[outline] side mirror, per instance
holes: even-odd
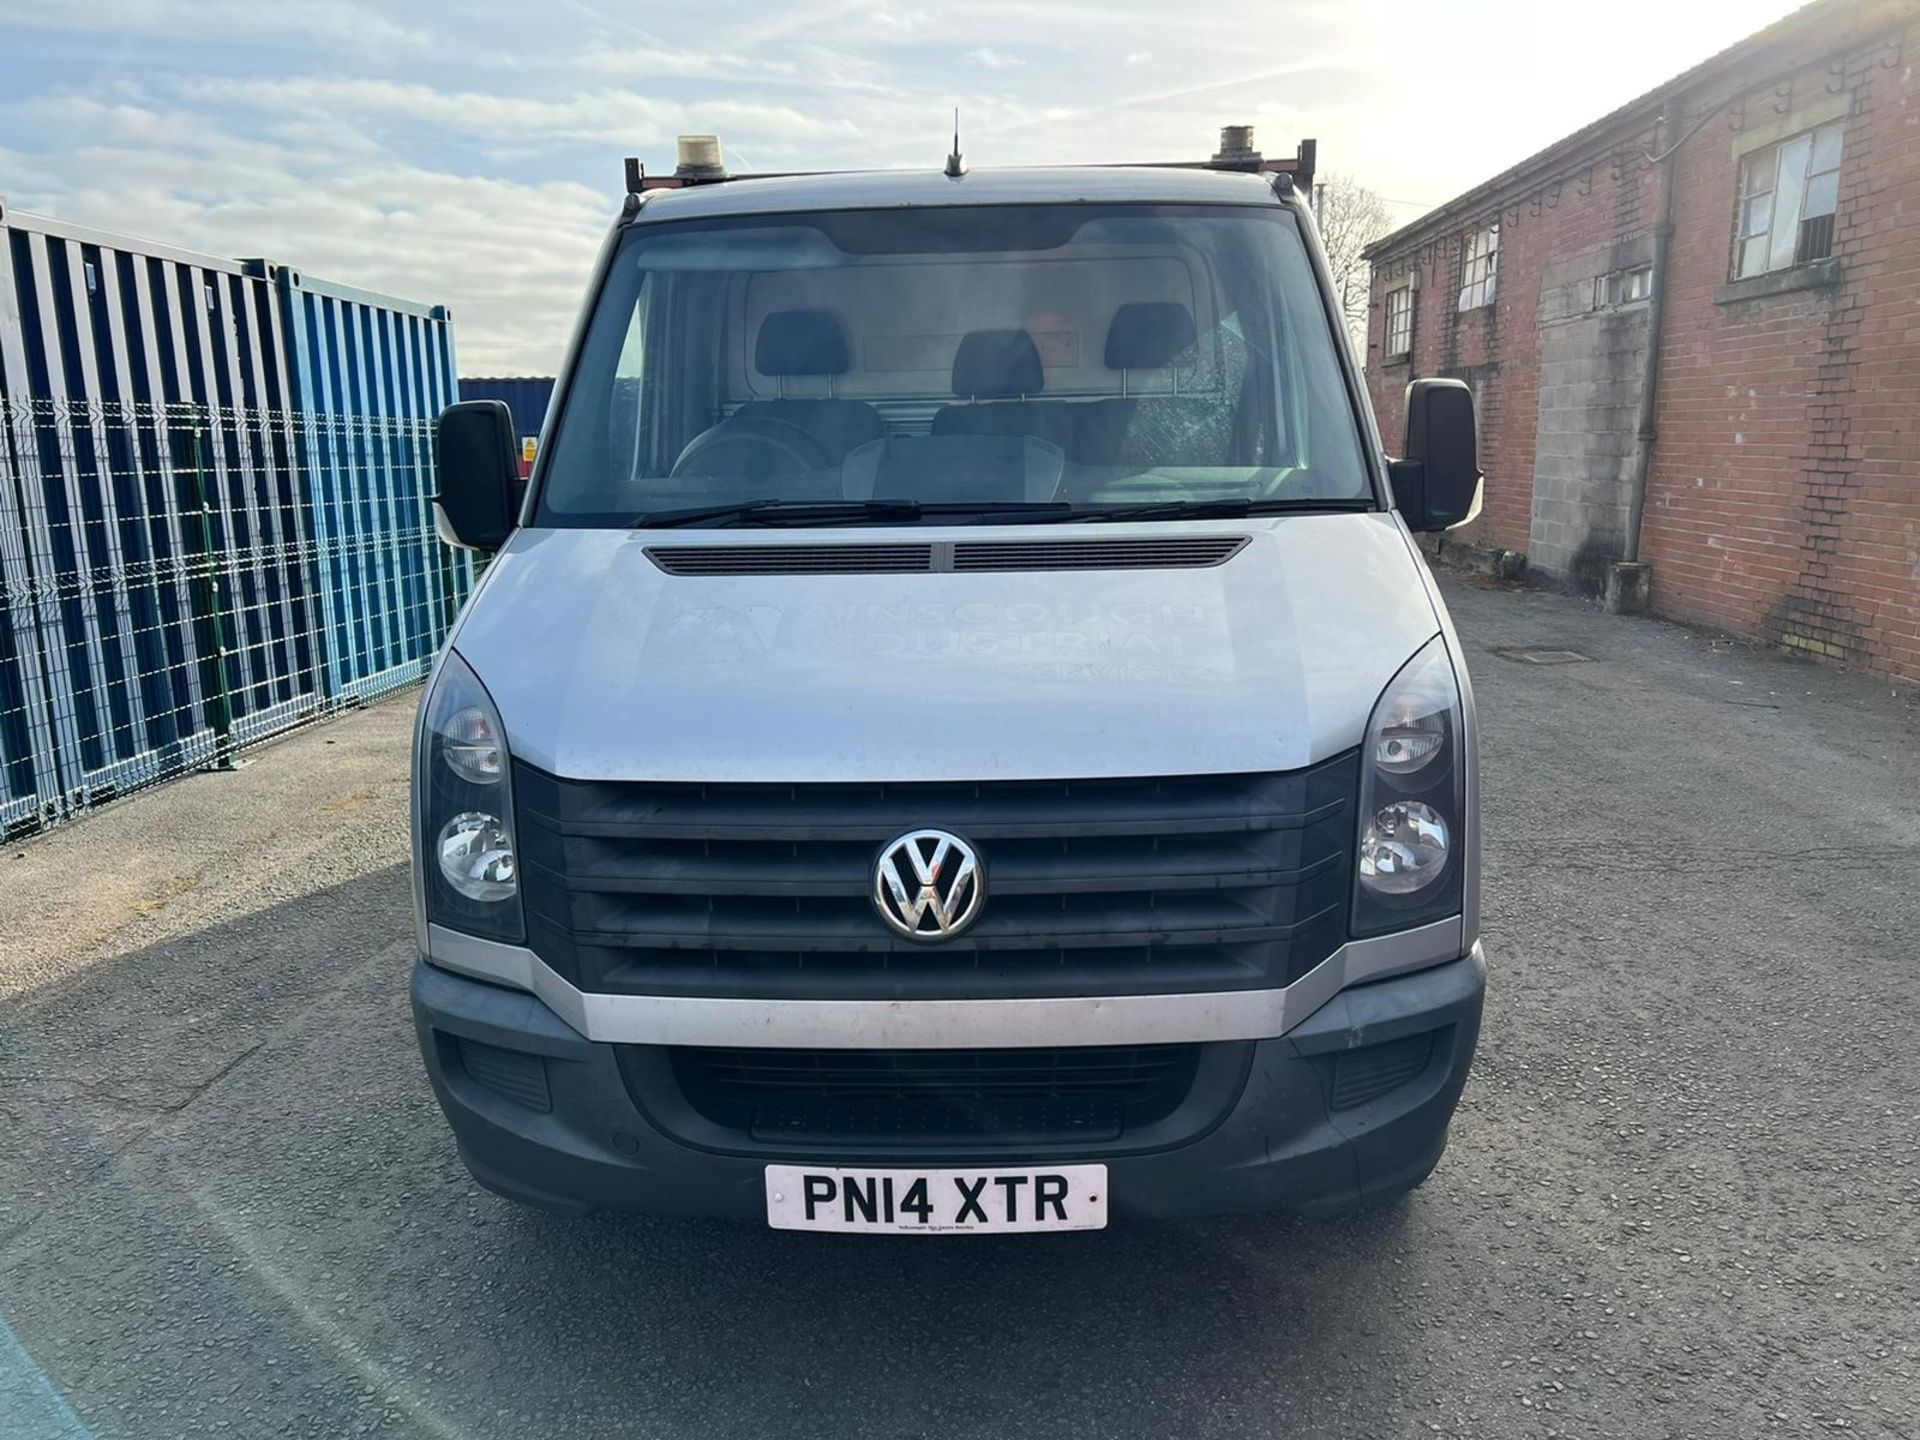
[[[1412,381],[1407,390],[1404,458],[1391,461],[1390,478],[1397,506],[1409,527],[1416,531],[1441,531],[1466,523],[1479,515],[1482,475],[1477,462],[1477,428],[1472,393],[1465,383],[1456,379],[1424,378]]]
[[[513,422],[507,405],[494,399],[459,402],[446,408],[437,421],[435,520],[438,533],[447,544],[487,552],[498,550],[512,532],[517,518],[516,495],[520,488]]]

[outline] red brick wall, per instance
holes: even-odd
[[[1464,232],[1454,232],[1376,269],[1369,319],[1366,361],[1369,387],[1389,453],[1398,453],[1404,421],[1404,389],[1415,376],[1451,376],[1467,380],[1475,391],[1480,426],[1481,462],[1487,476],[1482,519],[1461,535],[1475,543],[1525,551],[1530,527],[1539,393],[1538,319],[1543,273],[1551,258],[1615,236],[1632,235],[1650,223],[1654,191],[1643,166],[1615,165],[1604,153],[1523,203],[1485,209]],[[1466,237],[1495,221],[1502,227],[1495,305],[1464,311],[1457,309]],[[1384,364],[1384,292],[1408,263],[1418,267],[1412,363]]]
[[[1714,124],[1676,163],[1676,220],[1655,459],[1648,489],[1642,556],[1652,563],[1654,603],[1669,613],[1920,679],[1920,92],[1910,65],[1920,57],[1920,25],[1888,45],[1870,46],[1843,57],[1838,71],[1814,64],[1792,76],[1792,103],[1824,94],[1832,81],[1850,94],[1834,238],[1843,278],[1837,286],[1736,301],[1716,298],[1729,273],[1737,180],[1726,122]],[[1764,118],[1768,108],[1749,99],[1748,114]]]
[[[1642,540],[1656,609],[1910,678],[1920,678],[1920,79],[1920,21],[1847,37],[1829,22],[1802,45],[1802,67],[1774,58],[1694,93],[1690,117],[1726,100],[1680,148],[1674,165],[1675,215],[1654,454]],[[1367,352],[1368,380],[1390,452],[1398,450],[1403,388],[1412,374],[1457,374],[1473,383],[1480,400],[1487,511],[1468,540],[1525,550],[1528,540],[1538,408],[1538,318],[1542,271],[1551,258],[1645,232],[1655,217],[1657,172],[1637,158],[1654,137],[1622,129],[1545,181],[1530,180],[1527,200],[1490,196],[1483,214],[1377,258]],[[1734,135],[1840,93],[1850,95],[1833,247],[1843,276],[1838,284],[1757,298],[1728,298],[1737,179]],[[1498,215],[1503,226],[1498,301],[1491,311],[1456,312],[1462,234]],[[1420,270],[1412,366],[1383,364],[1384,292],[1409,263]],[[1862,6],[1858,14],[1877,23],[1886,10]]]

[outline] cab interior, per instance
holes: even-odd
[[[749,240],[641,246],[624,302],[596,486],[574,509],[633,509],[659,510],[771,498],[796,501],[903,499],[942,502],[1128,501],[1310,488],[1311,409],[1328,401],[1292,383],[1331,372],[1299,358],[1324,315],[1274,280],[1255,246],[1231,232],[1266,228],[1217,220],[1206,244],[1184,240],[1181,225],[1148,219],[1085,228],[1042,249],[1010,250],[892,236],[890,247],[846,247],[846,237],[796,225],[749,231]],[[1333,398],[1351,450],[1353,419],[1335,385]],[[1328,479],[1329,493],[1353,494],[1350,472]]]

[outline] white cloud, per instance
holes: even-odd
[[[763,56],[655,46],[598,43],[547,57],[502,57],[520,73],[557,80],[591,74],[600,83],[630,84],[650,80],[710,80],[772,86],[801,87],[817,91],[848,83],[872,84],[876,69],[861,56],[810,47],[784,47],[779,54]]]
[[[845,132],[845,128],[790,106],[727,99],[682,103],[651,98],[629,90],[608,89],[552,100],[474,92],[444,92],[419,83],[298,77],[281,80],[220,80],[190,84],[185,93],[194,99],[321,121],[342,117],[377,117],[422,123],[441,135],[526,141],[589,142],[618,146],[668,146],[677,134],[728,128],[750,138],[805,138]]]
[[[1026,63],[1019,57],[986,47],[980,47],[967,52],[967,58],[986,68],[994,70],[1003,70],[1021,67]]]
[[[706,51],[678,49],[654,45],[590,44],[567,56],[564,62],[578,73],[615,77],[629,81],[666,78],[706,79],[738,77],[753,69],[730,57]],[[517,67],[524,63],[521,57],[502,57],[503,62]]]
[[[714,37],[717,48],[727,51],[747,50],[798,39],[811,43],[822,43],[829,36],[863,45],[878,39],[893,44],[917,38],[928,17],[922,12],[867,0],[827,0],[821,4],[791,3],[776,8],[747,0],[738,23],[730,27],[723,26]]]
[[[237,38],[292,37],[317,40],[355,50],[423,46],[428,39],[424,31],[398,24],[379,9],[350,0],[310,3],[306,0],[57,0],[0,0],[0,24],[35,29],[174,38],[233,40]]]

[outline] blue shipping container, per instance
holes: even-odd
[[[555,384],[555,377],[461,377],[459,381],[459,398],[463,400],[500,400],[507,404],[513,416],[515,433],[522,438],[538,438],[541,433]]]

